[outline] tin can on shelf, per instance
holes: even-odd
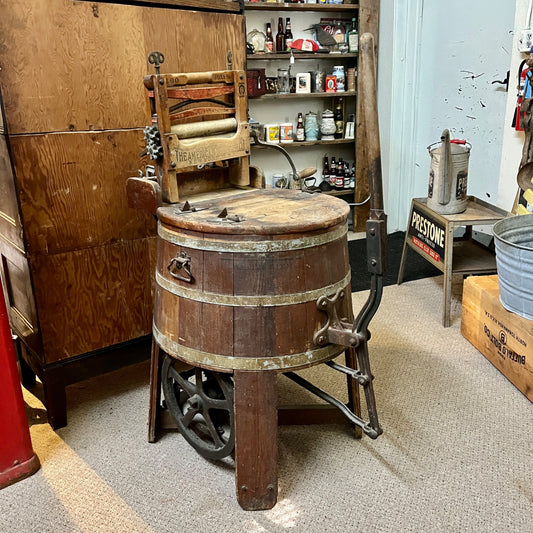
[[[279,133],[280,131],[279,124],[265,124],[265,140],[266,142],[277,143],[279,142]]]
[[[293,142],[293,124],[291,123],[283,123],[279,125],[279,142],[282,143],[288,143]]]
[[[333,69],[333,74],[336,78],[336,91],[339,92],[344,92],[345,90],[345,75],[344,66],[340,65],[338,66],[334,66]]]
[[[328,75],[327,77],[326,75],[325,88],[325,92],[337,92],[336,76],[332,75]]]

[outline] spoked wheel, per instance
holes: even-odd
[[[234,428],[233,393],[233,382],[231,377],[227,374],[196,368],[180,373],[174,368],[175,359],[166,354],[162,367],[162,383],[165,400],[170,411],[175,419],[181,434],[203,457],[210,459],[221,459],[231,454],[234,448],[235,439]]]

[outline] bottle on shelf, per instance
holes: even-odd
[[[349,163],[345,163],[344,172],[343,188],[347,190],[350,186],[350,175],[351,175]]]
[[[349,50],[348,51],[352,53],[358,52],[358,39],[359,39],[357,27],[356,19],[355,16],[352,20],[352,27],[348,34],[347,38]]]
[[[334,136],[337,139],[342,139],[344,134],[344,124],[343,103],[342,98],[339,98],[335,109],[334,116],[336,130]]]
[[[329,183],[330,179],[330,173],[328,156],[326,155],[325,154],[323,161],[322,177],[322,181]]]
[[[288,17],[286,18],[285,31],[285,43],[286,51],[290,51],[293,40],[293,34],[292,34],[290,18]]]
[[[305,141],[305,130],[304,125],[303,116],[301,112],[300,113],[299,111],[297,119],[296,132],[295,141],[300,142]]]
[[[335,184],[334,184],[337,189],[342,189],[344,186],[344,166],[343,159],[339,158],[337,165],[335,180]]]
[[[341,21],[337,20],[334,27],[333,32],[333,37],[337,44],[336,43],[335,49],[338,51],[343,51],[341,45],[346,42],[346,37],[345,30],[341,23]],[[344,47],[344,51],[346,51],[346,44]]]
[[[336,182],[336,163],[334,155],[333,157],[332,155],[329,170],[329,182],[332,187],[334,187]]]
[[[267,23],[266,24],[266,31],[265,48],[265,52],[274,52],[274,41],[272,33],[271,23],[269,22]]]
[[[284,52],[286,51],[285,40],[285,34],[283,26],[283,18],[279,16],[278,21],[278,27],[276,37],[276,51],[277,53]]]

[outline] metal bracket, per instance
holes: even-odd
[[[228,212],[227,208],[223,208],[223,209],[218,215],[216,220],[215,218],[215,221],[222,222],[237,222],[237,223],[245,221],[246,219],[244,216],[236,214],[232,215],[228,214]]]
[[[345,289],[338,289],[335,295],[329,297],[325,296],[319,297],[316,304],[318,309],[326,313],[327,319],[325,325],[316,332],[313,337],[313,342],[319,346],[323,346],[327,344],[334,344],[349,347],[357,347],[362,341],[366,340],[365,336],[359,333],[352,331],[352,324],[346,319],[339,319],[336,307],[337,303],[345,297]]]
[[[199,208],[194,206],[187,201],[181,206],[178,206],[178,208],[174,210],[174,214],[187,214],[189,213],[202,211],[207,209],[207,207]]]
[[[187,255],[184,251],[182,251],[174,257],[169,264],[167,268],[170,274],[175,278],[179,280],[184,281],[188,283],[193,283],[194,279],[191,273],[191,257]],[[176,271],[183,269],[186,275],[185,276]]]

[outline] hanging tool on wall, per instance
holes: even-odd
[[[522,121],[524,117],[525,113],[523,109],[523,100],[531,95],[531,83],[530,78],[531,76],[529,68],[527,65],[527,60],[523,60],[520,64],[517,75],[518,76],[517,95],[517,102],[514,115],[513,113],[512,127],[517,131],[523,131]],[[526,96],[526,90],[529,96]]]

